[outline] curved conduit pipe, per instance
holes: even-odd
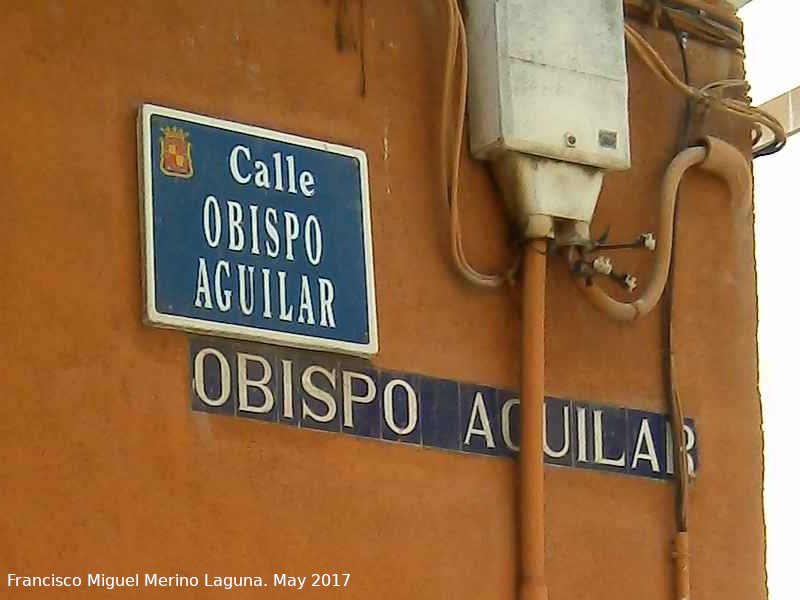
[[[590,285],[586,279],[580,278],[575,279],[579,288],[594,306],[614,319],[622,321],[634,321],[650,312],[660,300],[666,285],[669,274],[673,241],[673,227],[677,194],[680,183],[686,171],[692,167],[696,166],[724,180],[728,185],[734,204],[748,207],[752,197],[752,180],[749,162],[739,150],[729,143],[714,137],[706,137],[703,146],[688,148],[677,155],[667,169],[661,185],[661,203],[654,270],[648,286],[640,298],[632,302],[623,302],[613,299],[598,285]],[[572,246],[566,254],[571,268],[579,258],[576,249]]]

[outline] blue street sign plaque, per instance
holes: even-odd
[[[153,325],[290,346],[365,355],[377,353],[377,333],[366,154],[360,150],[153,105],[143,105],[139,114],[141,201],[146,322]]]

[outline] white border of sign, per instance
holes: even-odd
[[[378,334],[375,295],[367,156],[362,150],[202,115],[150,104],[143,104],[139,110],[137,127],[139,150],[140,218],[143,237],[142,252],[142,265],[145,284],[144,297],[144,322],[149,325],[220,336],[315,350],[335,351],[362,356],[370,356],[378,353]],[[359,160],[361,179],[362,208],[367,294],[367,306],[369,333],[367,344],[362,344],[283,332],[268,331],[250,327],[160,313],[156,308],[155,297],[154,244],[153,238],[152,155],[153,149],[149,124],[151,115],[158,115],[223,129],[351,157]]]

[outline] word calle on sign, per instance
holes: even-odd
[[[515,392],[481,385],[380,370],[356,359],[214,340],[194,338],[190,346],[193,410],[248,418],[432,448],[494,456],[514,457],[519,452],[519,396]],[[549,464],[622,473],[660,479],[674,477],[674,453],[668,418],[662,414],[547,397],[543,407],[545,423],[544,458]],[[697,469],[698,451],[694,422],[688,419],[683,428],[692,474]]]

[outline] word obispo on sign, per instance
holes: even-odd
[[[199,338],[191,339],[192,406],[195,411],[221,414],[430,448],[501,457],[514,457],[518,453],[519,435],[518,425],[519,397],[515,392],[491,387],[378,369],[366,362],[347,357]],[[662,479],[674,477],[674,455],[668,417],[656,413],[549,397],[544,404],[545,429],[544,458],[550,464]],[[684,431],[691,473],[696,471],[699,462],[695,423],[687,418]]]
[[[367,355],[377,352],[377,323],[375,306],[366,155],[360,150],[162,107],[146,105],[140,110],[140,131],[146,320],[149,324],[292,346]]]

